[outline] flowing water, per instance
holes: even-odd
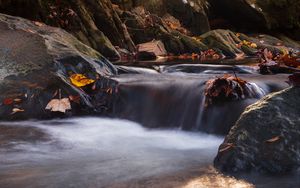
[[[237,119],[246,106],[255,102],[268,93],[288,87],[285,81],[288,75],[276,75],[266,76],[258,75],[252,66],[186,65],[176,65],[172,66],[155,66],[151,68],[119,67],[121,74],[113,78],[119,82],[119,97],[116,102],[112,118],[102,118],[90,117],[62,120],[42,121],[6,122],[0,122],[0,188],[31,187],[55,188],[76,187],[137,187],[161,188],[168,187],[182,187],[191,188],[214,187],[300,187],[299,173],[277,178],[252,174],[239,175],[235,177],[226,176],[216,170],[212,166],[218,147],[222,143],[224,136]],[[209,79],[234,71],[240,77],[250,82],[249,87],[253,96],[247,99],[225,103],[208,109],[204,108],[204,96],[205,82]]]
[[[0,188],[11,188],[20,187],[24,188],[39,187],[43,188],[88,187],[180,187],[194,188],[211,187],[254,187],[254,185],[265,187],[271,187],[275,185],[281,185],[280,187],[294,187],[300,183],[296,175],[272,179],[268,177],[254,176],[254,182],[249,176],[239,179],[218,173],[212,166],[212,161],[223,138],[216,136],[199,133],[185,132],[177,130],[153,130],[147,129],[136,123],[125,120],[93,118],[79,118],[75,119],[46,121],[32,121],[9,123],[0,123]]]
[[[68,186],[83,187],[91,187],[107,186],[111,184],[130,181],[143,178],[177,172],[196,166],[201,166],[210,165],[214,156],[216,155],[216,149],[221,142],[222,138],[205,134],[183,132],[175,130],[148,130],[135,123],[123,120],[104,119],[96,118],[85,118],[81,119],[59,120],[58,121],[6,123],[1,123],[1,137],[7,138],[5,140],[1,139],[0,170],[0,187],[64,187]]]
[[[199,131],[215,134],[227,134],[229,130],[247,106],[254,103],[270,92],[278,91],[287,87],[287,75],[259,75],[252,66],[207,65],[201,65],[185,64],[183,65],[165,66],[155,67],[160,71],[152,72],[155,70],[147,68],[121,67],[124,74],[119,75],[115,78],[119,83],[119,92],[120,96],[116,103],[115,113],[115,117],[127,119],[141,123],[144,126],[152,128],[180,128],[184,130]],[[249,82],[248,88],[253,97],[242,100],[228,102],[207,108],[204,107],[205,98],[204,94],[205,86],[205,82],[210,79],[234,73],[239,77]]]

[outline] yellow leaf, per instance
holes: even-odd
[[[253,43],[251,43],[250,47],[255,48],[257,48],[257,44]]]
[[[95,80],[87,78],[87,77],[81,74],[74,74],[70,76],[71,83],[75,86],[78,87],[83,87],[87,85],[91,84],[95,82]]]

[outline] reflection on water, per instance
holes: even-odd
[[[188,182],[186,185],[182,186],[182,188],[207,188],[211,187],[218,188],[253,188],[256,187],[252,184],[244,180],[239,180],[233,177],[223,175],[218,173],[215,169],[211,168],[207,173]]]

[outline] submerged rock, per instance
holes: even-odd
[[[80,99],[75,102],[71,102],[73,108],[67,113],[70,115],[80,114],[92,111],[101,112],[102,107],[99,103],[104,104],[107,96],[98,90],[100,87],[109,88],[115,83],[107,78],[117,73],[113,65],[112,65],[96,51],[78,41],[76,38],[61,29],[51,27],[35,22],[2,14],[0,14],[0,103],[0,119],[15,119],[44,118],[53,117],[53,114],[45,110],[45,108],[51,99],[58,97],[57,92],[60,89],[62,98],[68,98],[72,101],[71,97]],[[80,89],[72,85],[69,77],[73,74],[81,74],[85,75],[89,78],[96,80],[94,91],[87,93],[85,88]]]
[[[219,152],[214,162],[215,166],[219,169],[226,172],[255,171],[274,173],[283,173],[295,170],[300,167],[300,144],[299,140],[300,134],[300,87],[293,87],[280,92],[271,94],[255,104],[248,107],[237,122],[225,139],[224,143],[220,147]]]

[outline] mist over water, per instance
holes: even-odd
[[[184,132],[177,130],[151,130],[144,128],[137,124],[129,121],[95,118],[81,118],[65,120],[38,122],[1,123],[0,127],[2,128],[1,136],[8,133],[5,129],[13,128],[16,132],[9,132],[10,142],[1,144],[0,157],[0,187],[12,187],[20,185],[23,187],[31,187],[31,185],[37,185],[37,187],[61,187],[74,185],[76,187],[80,187],[86,185],[92,185],[103,186],[115,182],[126,181],[180,171],[197,166],[207,166],[211,164],[222,138],[205,134],[197,133]],[[30,129],[32,136],[28,136],[17,130],[23,128]]]

